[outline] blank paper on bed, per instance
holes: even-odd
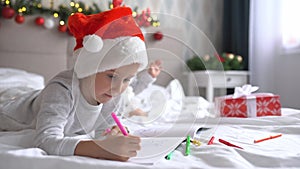
[[[132,158],[129,160],[130,162],[141,163],[154,163],[162,159],[169,153],[175,149],[178,145],[182,143],[182,141],[186,138],[182,137],[147,137],[145,138],[141,138],[141,149],[142,150],[138,151],[137,156]]]
[[[143,127],[141,127],[133,131],[131,134],[134,135],[142,137],[185,137],[189,134],[192,138],[196,136],[198,132],[209,129],[202,126],[185,124],[171,124],[165,125],[167,124],[163,125],[155,125]]]

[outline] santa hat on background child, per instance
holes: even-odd
[[[83,78],[99,72],[113,69],[134,63],[140,63],[139,71],[145,69],[148,63],[148,58],[143,34],[133,18],[131,9],[127,7],[118,7],[101,13],[89,15],[85,15],[81,13],[77,13],[69,17],[68,24],[70,31],[76,39],[76,45],[74,49],[74,55],[76,58],[76,62],[74,66],[74,70],[78,78]]]

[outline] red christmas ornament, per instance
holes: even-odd
[[[4,6],[6,7],[3,7],[1,13],[4,18],[9,19],[14,18],[12,17],[16,14],[15,13],[14,9],[8,6]]]
[[[62,32],[66,32],[67,30],[67,26],[65,25],[59,25],[58,28],[59,31]]]
[[[121,6],[121,5],[123,1],[124,0],[113,0],[112,5],[113,3],[113,8],[115,8]]]
[[[159,31],[153,34],[153,38],[156,40],[160,40],[164,37],[163,36],[162,32]]]
[[[35,19],[35,23],[38,25],[43,25],[45,21],[43,17],[38,17]]]
[[[25,19],[23,15],[19,14],[17,15],[16,15],[15,19],[16,23],[21,24],[25,21]]]

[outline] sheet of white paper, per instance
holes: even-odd
[[[192,125],[176,124],[171,124],[165,125],[167,124],[163,125],[154,125],[150,126],[140,127],[135,130],[131,132],[131,134],[142,137],[185,137],[188,135],[189,135],[193,138],[196,133],[196,131],[202,126],[198,126],[191,124]]]
[[[186,137],[147,137],[145,138],[141,138],[141,149],[142,150],[138,151],[137,156],[130,159],[129,162],[142,163],[154,163],[165,158],[166,155],[172,151],[179,145],[180,145],[185,138]]]

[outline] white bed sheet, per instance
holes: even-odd
[[[200,147],[191,146],[191,155],[187,156],[184,155],[184,144],[174,152],[171,160],[162,159],[154,164],[137,164],[130,162],[121,162],[88,158],[84,157],[72,156],[68,157],[52,156],[45,155],[45,152],[37,148],[30,148],[30,144],[34,134],[34,130],[26,130],[18,132],[0,132],[0,168],[26,168],[30,169],[39,168],[43,168],[47,169],[54,168],[90,169],[99,168],[240,168],[300,168],[300,111],[298,110],[283,108],[282,110],[283,116],[279,117],[241,118],[219,118],[199,119],[194,123],[208,127],[212,127],[211,135],[215,135],[216,139],[221,138],[234,143],[245,149],[241,149],[225,146],[217,141],[212,145],[206,145],[208,137],[201,138],[203,143]],[[252,140],[279,133],[283,133],[282,137],[254,144]],[[189,125],[184,122],[182,124]]]

